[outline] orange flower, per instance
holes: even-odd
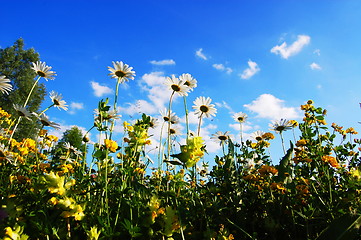
[[[322,159],[322,161],[326,162],[324,163],[329,163],[332,167],[339,168],[340,168],[340,166],[336,158],[332,156],[323,156]]]

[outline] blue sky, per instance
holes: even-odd
[[[282,118],[301,120],[299,106],[309,99],[328,110],[327,123],[335,122],[346,127],[353,127],[360,132],[361,111],[359,107],[361,83],[360,79],[361,73],[361,2],[350,0],[295,1],[291,0],[277,1],[215,1],[209,0],[185,1],[69,1],[1,1],[2,10],[0,25],[1,32],[0,47],[10,47],[20,36],[25,40],[25,48],[34,48],[45,62],[57,72],[56,80],[46,82],[47,92],[53,90],[62,94],[70,109],[66,112],[52,109],[47,112],[51,119],[62,125],[64,130],[74,124],[86,130],[92,126],[93,112],[99,100],[108,97],[113,100],[115,80],[109,78],[107,68],[114,61],[122,61],[132,67],[136,73],[135,79],[120,89],[118,104],[121,108],[122,120],[135,119],[139,116],[138,112],[145,112],[155,117],[159,116],[160,108],[167,106],[170,93],[162,90],[165,77],[190,73],[198,82],[198,86],[188,97],[188,107],[199,96],[211,97],[218,110],[216,118],[203,120],[202,133],[205,139],[217,131],[230,131],[237,137],[235,123],[231,117],[234,112],[245,112],[249,117],[245,129],[246,136],[257,130],[268,131],[270,121]],[[278,139],[272,143],[271,152],[275,154],[273,160],[277,163],[281,147]],[[182,99],[178,98],[174,104],[174,110],[181,119],[184,115]],[[207,140],[210,152],[218,151],[218,145]],[[190,129],[195,131],[197,120],[194,116]],[[47,107],[51,100],[47,97],[43,107]],[[96,132],[92,132],[92,140],[96,141]],[[286,134],[286,140],[292,138],[291,132]],[[122,136],[120,123],[118,137]],[[184,135],[179,138],[180,143]]]

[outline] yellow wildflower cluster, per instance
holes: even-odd
[[[148,130],[148,125],[145,124],[140,121],[133,125],[131,125],[127,122],[124,122],[123,125],[125,129],[128,133],[129,138],[124,138],[124,141],[128,143],[130,147],[133,147],[139,150],[145,145],[149,145],[151,144],[151,140],[149,139]]]
[[[104,143],[106,148],[110,150],[109,151],[113,152],[113,153],[117,151],[118,147],[118,145],[116,141],[108,139],[104,139]]]
[[[4,240],[26,240],[30,237],[27,236],[29,235],[23,234],[23,227],[20,226],[16,224],[14,227],[15,228],[7,227],[5,229],[5,235],[3,239]]]
[[[151,224],[155,223],[155,219],[159,216],[164,214],[165,210],[162,206],[162,208],[160,208],[160,202],[157,196],[153,195],[150,200],[148,204],[148,208],[150,209],[151,217],[150,215],[151,220]]]
[[[336,158],[332,156],[326,155],[327,156],[322,156],[322,161],[326,163],[329,163],[332,167],[336,168],[340,168],[340,166]]]
[[[75,180],[73,179],[69,180],[66,184],[65,181],[65,176],[59,176],[59,174],[58,173],[50,172],[50,173],[45,175],[43,179],[47,187],[49,192],[57,194],[61,196],[65,195],[67,190],[71,188],[71,187],[75,185]]]
[[[68,197],[64,197],[60,199],[55,198],[57,197],[52,197],[49,201],[50,204],[60,207],[63,211],[60,216],[64,217],[65,218],[74,217],[75,220],[79,221],[83,219],[85,215],[83,211],[84,207],[84,205],[82,204],[77,204],[75,200],[72,198]]]
[[[0,107],[0,126],[2,125],[6,128],[12,125],[11,114],[10,114],[5,111]]]
[[[204,152],[203,148],[204,146],[204,142],[202,138],[202,137],[197,137],[188,138],[187,140],[187,144],[182,146],[181,147],[181,153],[183,159],[184,157],[186,167],[188,168],[192,167],[204,156]]]

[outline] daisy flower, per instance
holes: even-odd
[[[255,132],[254,131],[251,135],[251,138],[255,139],[257,141],[262,141],[263,139],[263,134],[264,136],[265,132],[259,130]]]
[[[126,64],[125,65],[122,61],[118,61],[114,62],[113,60],[113,67],[115,68],[109,67],[108,68],[109,72],[110,70],[109,76],[111,76],[111,78],[115,78],[119,80],[121,84],[122,83],[123,83],[130,80],[134,80],[135,72],[136,71],[132,71],[133,68]]]
[[[33,61],[32,65],[33,65],[32,69],[35,71],[38,76],[42,77],[46,80],[51,79],[49,80],[54,80],[56,75],[57,74],[53,71],[51,71],[52,67],[48,66],[47,66],[45,62],[37,61],[35,64]]]
[[[172,135],[176,135],[174,136],[181,135],[182,135],[179,128],[175,127],[173,127],[169,129],[169,134]]]
[[[272,128],[269,130],[272,130],[278,133],[282,133],[282,132],[287,130],[292,129],[293,125],[289,121],[285,119],[282,119],[278,121],[273,121],[273,123],[268,125]]]
[[[160,113],[162,115],[162,119],[166,122],[170,122],[171,124],[175,124],[179,122],[179,117],[176,116],[174,112],[170,111],[170,114],[167,109],[163,109],[165,110],[161,110]]]
[[[197,87],[197,80],[190,75],[192,74],[186,73],[179,76],[179,80],[183,82],[183,84],[187,86],[192,90],[196,87]]]
[[[215,116],[217,111],[214,104],[211,104],[211,98],[209,97],[206,98],[202,96],[203,97],[197,97],[195,101],[193,102],[195,106],[191,107],[195,110],[195,114],[200,116],[199,117],[199,118],[204,114],[207,118],[211,116]]]
[[[242,112],[237,112],[239,113],[236,113],[232,116],[235,121],[240,123],[244,123],[247,119],[248,118],[247,114],[246,114]]]
[[[222,131],[218,131],[214,134],[212,134],[211,140],[212,138],[215,142],[219,142],[220,144],[221,145],[225,143],[230,137],[229,134],[231,132],[227,131],[223,133]]]
[[[62,101],[62,95],[55,92],[56,91],[51,91],[50,93],[50,97],[55,107],[57,107],[59,109],[64,109],[66,112],[68,109],[66,103],[63,99]]]
[[[171,77],[167,77],[165,85],[166,84],[169,88],[170,90],[176,93],[181,96],[187,96],[189,91],[190,91],[190,87],[186,85],[185,85],[184,81],[181,80],[177,78],[173,75]]]
[[[17,104],[13,104],[13,106],[16,111],[19,115],[19,116],[24,117],[29,120],[31,120],[31,118],[30,118],[32,114],[24,107],[20,106],[22,105]]]
[[[0,92],[3,94],[7,94],[12,90],[12,86],[9,82],[11,81],[4,76],[0,76]]]
[[[158,124],[158,119],[154,118],[155,117],[150,117],[149,127],[151,128],[155,128]]]
[[[54,122],[50,121],[48,116],[47,115],[43,113],[41,116],[38,116],[41,123],[45,126],[51,127],[55,129],[60,129],[60,125]]]

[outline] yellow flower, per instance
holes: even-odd
[[[21,142],[23,142],[23,146],[28,148],[32,150],[35,150],[36,148],[36,144],[35,140],[27,138],[28,139],[25,139]]]
[[[270,140],[275,138],[273,134],[269,132],[267,132],[263,134],[262,137],[262,138],[266,140]]]
[[[105,147],[111,151],[112,152],[116,152],[117,148],[118,150],[118,146],[117,142],[114,141],[109,139],[104,139]]]
[[[339,168],[340,166],[336,158],[332,156],[322,156],[322,161],[323,161],[330,164],[332,167]]]
[[[48,173],[50,174],[45,175],[45,180],[48,187],[48,191],[51,193],[55,193],[59,195],[64,195],[66,190],[64,187],[64,183],[65,177],[61,176],[61,177],[53,172]]]
[[[297,121],[295,120],[289,120],[289,122],[293,127],[297,127],[299,125]]]
[[[96,240],[98,239],[101,232],[100,230],[98,233],[98,230],[96,226],[92,226],[94,227],[91,227],[89,231],[86,231],[87,237],[88,240]]]

